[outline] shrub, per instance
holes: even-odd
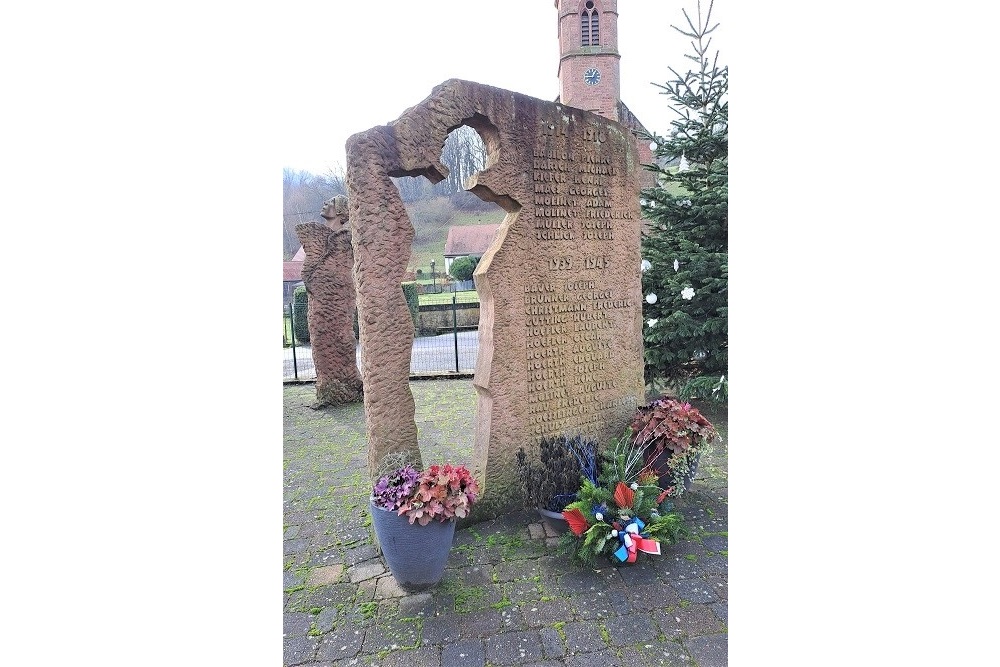
[[[524,484],[526,506],[530,508],[540,508],[555,512],[559,512],[576,498],[576,492],[584,477],[595,481],[597,474],[597,443],[579,436],[571,437],[563,435],[542,438],[539,443],[539,465],[528,464],[527,455],[522,447],[517,455],[520,474]]]
[[[308,298],[305,286],[297,286],[294,291],[292,304],[293,310],[294,325],[293,332],[295,340],[299,342],[309,342],[307,311]]]
[[[416,332],[418,328],[419,318],[419,294],[416,282],[406,282],[401,284],[403,291],[412,319],[414,330]]]
[[[465,256],[455,259],[451,264],[449,273],[455,280],[462,281],[466,281],[472,279],[474,271],[481,258]]]

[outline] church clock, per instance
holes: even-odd
[[[584,80],[587,85],[597,85],[600,81],[601,77],[601,73],[597,68],[591,67],[584,72],[583,77]]]

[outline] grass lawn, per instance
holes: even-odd
[[[419,295],[419,303],[421,306],[428,305],[452,304],[453,293],[447,292],[438,294],[423,294]],[[473,290],[457,292],[457,303],[479,303],[478,293]]]

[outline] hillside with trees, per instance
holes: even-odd
[[[463,126],[452,132],[445,143],[441,160],[451,171],[442,182],[433,185],[424,177],[404,177],[392,179],[399,192],[415,230],[412,252],[408,269],[421,269],[429,275],[431,259],[437,260],[437,271],[444,271],[443,251],[449,228],[456,225],[499,224],[506,215],[499,206],[482,200],[461,188],[465,181],[485,166],[486,151],[482,141],[473,129]],[[283,251],[285,261],[290,259],[301,245],[295,233],[295,225],[313,220],[321,221],[320,212],[325,201],[336,195],[347,195],[344,173],[331,172],[321,175],[285,168],[284,173]]]

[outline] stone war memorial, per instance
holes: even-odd
[[[352,277],[353,255],[346,197],[339,196],[327,201],[321,214],[328,224],[309,222],[295,226],[305,254],[302,276],[308,295],[308,327],[316,371],[316,407],[359,402],[362,397],[362,381],[357,368],[355,339],[352,320],[355,309],[355,290]]]
[[[524,489],[516,460],[519,449],[536,458],[542,437],[580,434],[607,447],[621,436],[644,396],[640,272],[640,162],[634,137],[623,125],[593,113],[474,82],[453,79],[436,86],[429,96],[392,122],[354,135],[347,142],[347,181],[362,355],[369,472],[373,476],[384,456],[399,452],[421,468],[409,375],[413,327],[400,286],[415,232],[391,177],[424,176],[436,184],[449,173],[439,158],[448,133],[465,124],[478,132],[487,148],[487,166],[467,183],[465,188],[507,211],[499,233],[477,267],[474,279],[481,302],[478,357],[474,382],[477,398],[472,468],[484,490],[471,518],[477,522],[519,507]]]

